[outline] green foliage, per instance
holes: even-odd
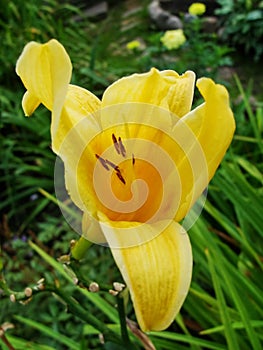
[[[137,60],[141,70],[147,70],[154,66],[159,69],[173,69],[181,73],[182,73],[190,69],[196,72],[197,76],[209,76],[216,79],[219,67],[232,65],[232,61],[230,54],[232,50],[228,46],[221,43],[217,34],[205,32],[203,28],[203,18],[194,17],[189,20],[185,20],[183,30],[186,38],[186,42],[183,45],[176,49],[169,50],[160,42],[164,32],[155,32],[146,38],[144,43],[145,47],[138,48],[130,52],[130,56]]]
[[[222,21],[223,31],[222,36],[225,41],[230,41],[235,47],[243,47],[246,53],[251,52],[255,61],[257,61],[263,56],[263,45],[262,41],[263,33],[263,2],[260,0],[217,0],[217,1],[221,7],[215,12],[221,17]]]

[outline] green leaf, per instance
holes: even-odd
[[[55,331],[52,329],[36,321],[17,315],[13,316],[21,323],[38,330],[42,333],[46,335],[60,343],[65,345],[69,349],[75,350],[79,350],[79,346],[76,342],[64,335]]]
[[[6,334],[6,337],[10,343],[15,349],[16,350],[56,350],[56,349],[47,345],[44,345],[33,342],[20,338]],[[2,350],[10,350],[4,345],[3,345]]]
[[[162,338],[167,340],[171,340],[174,342],[182,342],[191,345],[197,345],[201,347],[203,347],[203,349],[216,350],[225,350],[225,346],[224,345],[215,343],[210,341],[195,337],[186,335],[163,331],[164,332],[150,332],[149,334],[151,339],[154,341],[155,338]],[[174,344],[172,349],[175,349]]]
[[[211,274],[216,295],[218,302],[221,319],[224,326],[225,334],[228,346],[228,350],[236,350],[240,349],[237,339],[237,336],[232,326],[232,322],[228,311],[227,306],[223,292],[220,284],[220,280],[218,276],[215,268],[215,264],[220,270],[221,264],[221,259],[215,256],[212,257],[210,251],[206,249],[206,253]]]

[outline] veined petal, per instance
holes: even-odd
[[[31,97],[37,99],[50,110],[58,109],[56,112],[60,112],[66,95],[71,76],[71,72],[72,68],[69,56],[67,54],[63,46],[56,40],[53,39],[45,44],[40,44],[35,42],[31,42],[27,44],[17,62],[16,69],[17,74],[19,75]]]
[[[100,108],[101,101],[93,94],[86,89],[73,85],[69,85],[61,114],[56,113],[53,110],[52,117],[51,129],[52,143],[52,147],[55,152],[61,155],[62,149],[60,149],[66,137],[71,137],[73,138],[67,142],[71,142],[73,149],[81,144],[86,147],[89,142],[101,129],[98,122],[98,111]],[[66,148],[64,152],[67,152]]]
[[[84,238],[94,243],[101,244],[107,244],[105,237],[102,231],[99,223],[98,220],[94,219],[89,213],[85,212],[83,213],[82,224],[82,233]]]
[[[192,129],[202,147],[208,164],[209,178],[211,179],[215,172],[232,140],[235,129],[235,122],[233,114],[229,104],[229,95],[224,85],[216,84],[209,78],[202,78],[197,81],[197,86],[205,100],[205,103],[191,112],[184,118],[184,122]]]
[[[98,116],[96,114],[100,107],[101,102],[97,97],[90,92],[77,86],[69,85],[72,67],[70,59],[62,45],[55,40],[51,40],[45,44],[39,44],[35,42],[31,42],[27,44],[17,62],[16,71],[21,78],[27,90],[23,99],[23,107],[26,115],[31,115],[41,102],[52,111],[51,129],[52,149],[56,153],[61,157],[65,165],[65,170],[66,186],[74,203],[82,209],[85,209],[79,194],[77,182],[79,180],[77,172],[77,164],[83,151],[91,139],[101,130],[97,120]],[[86,167],[89,168],[89,160],[95,156],[90,156],[86,150],[85,155]]]
[[[168,327],[172,322],[179,311],[187,294],[190,285],[192,269],[192,255],[190,242],[187,234],[179,224],[172,221],[166,229],[153,239],[145,243],[136,246],[124,248],[112,248],[112,253],[115,260],[129,289],[135,310],[137,319],[143,331],[158,330],[162,330]],[[123,226],[123,229],[127,228],[132,231],[129,234],[141,235],[152,234],[152,225],[136,225],[136,223],[123,222],[118,224]],[[121,233],[113,226],[102,225],[102,229],[107,240],[109,236],[113,239],[125,241],[125,232]]]
[[[66,187],[74,203],[83,211],[87,210],[87,203],[90,210],[95,204],[91,193],[92,189],[89,185],[92,181],[92,171],[95,158],[94,152],[88,146],[90,142],[96,134],[100,133],[101,129],[98,122],[98,112],[100,105],[100,101],[95,95],[84,89],[74,85],[69,85],[67,94],[61,114],[52,113],[51,133],[52,139],[52,148],[60,157],[63,161],[65,166],[65,177]],[[81,158],[85,168],[79,171],[78,164]],[[85,205],[83,202],[83,192],[85,195]],[[85,182],[87,175],[90,182]]]
[[[193,97],[195,75],[193,72],[189,71],[180,76],[179,74],[172,70],[168,70],[160,72],[157,69],[153,68],[147,73],[141,74],[136,74],[120,79],[107,88],[102,99],[102,108],[123,103],[152,104],[152,105],[162,107],[178,117],[181,117],[190,111]],[[103,127],[107,127],[111,126],[112,118],[105,118]],[[151,118],[153,127],[155,125],[155,121],[159,116],[152,115]],[[144,122],[143,118],[140,122]],[[115,116],[113,119],[115,123]]]
[[[23,97],[22,102],[22,107],[26,116],[31,116],[33,113],[37,108],[41,102],[37,97],[33,95],[28,91],[27,90]]]
[[[213,176],[223,157],[232,139],[235,128],[235,123],[233,115],[229,105],[229,98],[228,93],[224,86],[214,83],[210,78],[202,78],[197,81],[197,86],[205,100],[205,102],[182,118],[175,126],[173,130],[174,138],[183,146],[186,156],[182,158],[178,167],[181,177],[187,178],[189,172],[186,157],[191,165],[194,178],[194,182],[192,187],[185,198],[182,198],[182,204],[176,216],[176,220],[180,221],[187,213],[191,207],[207,186]]]

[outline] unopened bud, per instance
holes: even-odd
[[[76,243],[76,240],[72,239],[70,242],[70,249],[72,250],[74,247]]]
[[[114,289],[118,292],[120,292],[126,287],[123,283],[115,282],[113,284]]]
[[[30,287],[26,287],[28,288],[25,288],[24,293],[26,297],[31,297],[32,295],[32,289]]]
[[[66,264],[70,262],[70,256],[68,255],[63,255],[59,257],[58,260],[60,263]]]
[[[115,290],[110,289],[109,292],[111,295],[116,296],[120,293],[119,292]]]
[[[89,287],[89,291],[94,293],[99,291],[99,289],[100,289],[98,284],[95,282],[91,282],[93,283],[90,283]]]
[[[16,302],[16,298],[14,294],[11,294],[10,297],[10,301],[14,303]]]
[[[36,283],[39,284],[43,284],[45,280],[46,279],[42,278]]]
[[[45,285],[42,283],[40,284],[38,284],[37,289],[42,291],[43,290],[45,289]]]

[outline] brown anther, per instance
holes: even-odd
[[[120,172],[116,172],[117,177],[119,178],[121,182],[125,185],[126,183],[125,179],[123,177]]]
[[[94,293],[99,291],[100,290],[99,285],[95,282],[91,282],[93,283],[90,283],[89,287],[89,291]]]
[[[119,137],[118,140],[120,150],[123,157],[127,156],[126,155],[126,150],[122,142],[121,137]]]
[[[26,289],[25,287],[24,293],[26,297],[31,297],[33,292],[32,289],[33,288],[28,287]]]
[[[96,158],[100,161],[101,165],[107,170],[111,170],[110,169],[106,163],[106,160],[101,157],[97,154],[95,154]]]
[[[132,163],[134,166],[135,162],[134,153],[133,155],[132,153]]]
[[[115,171],[120,172],[120,171],[119,167],[112,162],[106,159],[105,158],[106,163],[114,169]]]
[[[121,153],[118,142],[114,134],[112,134],[112,140],[114,144],[114,146],[118,154],[120,154]]]

